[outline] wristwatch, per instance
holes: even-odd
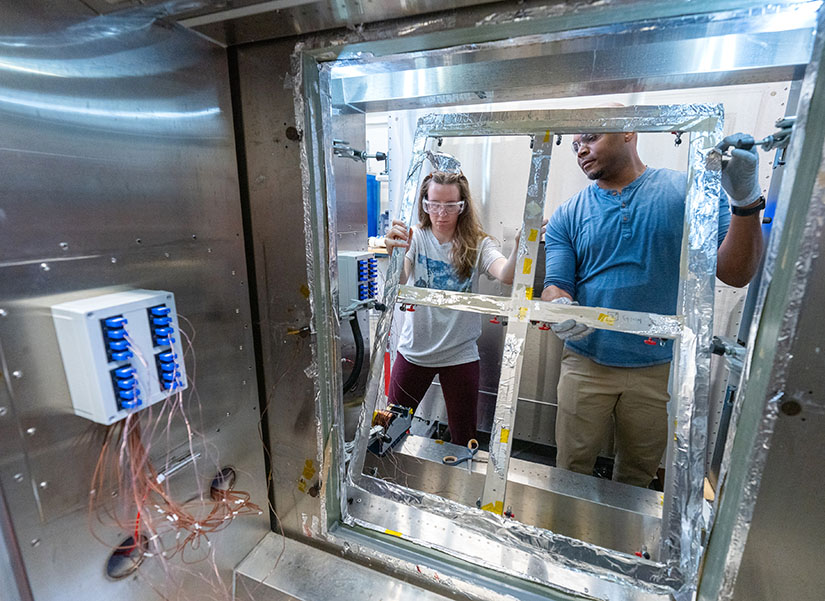
[[[763,195],[758,198],[758,203],[756,206],[745,208],[735,206],[731,205],[731,211],[733,215],[740,216],[747,216],[755,214],[759,212],[764,209],[766,205],[766,201]]]

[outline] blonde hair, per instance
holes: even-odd
[[[452,241],[453,245],[451,256],[453,266],[460,278],[467,279],[472,276],[482,241],[489,235],[482,229],[471,195],[468,182],[464,174],[436,171],[424,178],[418,196],[418,215],[420,224],[424,228],[432,228],[432,223],[429,215],[424,211],[423,201],[426,197],[431,183],[443,185],[454,185],[458,187],[464,206],[459,214]]]

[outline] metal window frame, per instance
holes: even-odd
[[[597,109],[430,115],[419,120],[414,143],[414,157],[407,175],[400,217],[408,222],[412,215],[428,140],[440,137],[492,135],[532,135],[534,143],[522,231],[529,232],[521,241],[511,298],[419,289],[398,284],[404,253],[392,253],[383,302],[390,307],[397,301],[509,316],[488,469],[482,504],[487,511],[464,506],[361,473],[372,414],[383,387],[383,350],[386,346],[391,316],[388,311],[379,319],[366,396],[353,454],[345,479],[340,481],[341,517],[345,523],[383,532],[527,579],[580,592],[582,587],[569,577],[538,578],[522,564],[526,556],[544,563],[546,575],[559,568],[583,571],[652,593],[676,593],[694,590],[701,551],[703,458],[706,424],[721,162],[718,154],[709,151],[721,140],[723,109],[716,105],[601,108]],[[501,517],[510,451],[508,435],[514,420],[523,343],[529,321],[558,321],[572,317],[596,328],[675,339],[673,368],[676,423],[668,455],[679,469],[667,470],[661,561],[647,561],[616,551],[590,545]],[[689,132],[690,146],[681,265],[678,314],[670,316],[587,307],[559,306],[533,299],[532,282],[552,144],[555,136],[585,131]],[[466,545],[467,538],[478,541],[478,546]]]

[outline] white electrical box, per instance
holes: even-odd
[[[61,303],[51,307],[55,328],[73,405],[76,414],[96,422],[108,425],[126,417],[130,413],[146,408],[187,388],[187,382],[174,295],[167,291],[131,290]]]
[[[377,295],[377,261],[373,253],[354,251],[342,251],[338,255],[339,289],[339,304],[341,309],[345,309],[354,302],[366,300],[373,298]]]

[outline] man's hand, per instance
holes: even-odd
[[[551,330],[563,341],[578,341],[588,336],[594,332],[594,328],[579,323],[575,320],[569,319],[559,323],[551,325]],[[550,301],[553,303],[568,305],[578,305],[577,301],[572,301],[565,297],[560,297]]]
[[[726,137],[716,148],[723,153],[729,148],[733,147],[730,153],[731,158],[722,162],[722,186],[729,197],[731,205],[738,207],[745,207],[752,204],[758,200],[761,194],[758,178],[758,158],[757,149],[751,136],[742,133],[738,133]]]

